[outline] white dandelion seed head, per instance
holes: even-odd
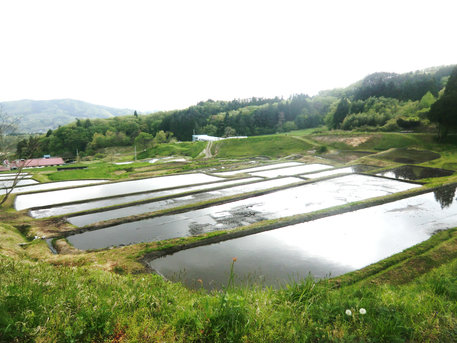
[[[352,314],[351,310],[347,310],[345,311],[346,315],[351,316]]]
[[[362,313],[362,315],[366,314],[366,310],[363,308],[362,307],[359,311],[361,315]]]

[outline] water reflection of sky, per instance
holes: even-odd
[[[137,180],[120,182],[81,188],[51,191],[46,193],[21,195],[16,198],[15,206],[16,210],[20,210],[33,207],[44,206],[69,202],[106,197],[158,189],[162,189],[202,183],[205,183],[222,180],[220,178],[199,173],[193,174],[185,174],[159,177]],[[96,183],[101,181],[92,181]],[[37,186],[28,186],[32,188]]]
[[[22,186],[35,184],[39,183],[37,181],[30,179],[25,179],[17,181],[16,186]],[[9,188],[13,186],[14,182],[14,180],[0,180],[0,188]]]
[[[92,249],[101,248],[111,245],[127,244],[137,242],[159,240],[200,234],[217,230],[230,229],[269,219],[273,219],[303,213],[307,213],[347,203],[407,190],[419,186],[414,184],[364,175],[349,175],[341,177],[308,184],[259,196],[193,211],[112,226],[108,228],[92,231],[68,237],[69,241],[76,247],[80,249]]]
[[[305,164],[298,162],[284,162],[286,163],[271,164],[250,168],[231,171],[229,171],[214,173],[214,175],[219,176],[225,176],[223,177],[231,176],[242,173],[254,172],[259,171],[273,169],[284,168],[294,166],[302,166]]]
[[[177,197],[165,200],[138,205],[125,207],[118,209],[71,217],[67,220],[72,224],[78,226],[85,226],[96,222],[119,218],[168,209],[176,207],[219,198],[273,188],[300,182],[304,182],[301,179],[292,177],[269,180],[222,189],[200,193],[192,195]],[[220,183],[212,184],[213,187],[222,187],[226,185],[248,181],[245,179],[241,179]],[[204,185],[200,188],[210,188],[209,185]],[[253,181],[259,179],[253,178],[249,178]]]
[[[0,180],[4,180],[9,179],[9,180],[14,179],[16,178],[18,174],[0,174]],[[28,178],[32,178],[33,175],[32,175],[25,173],[20,173],[19,176],[20,179]]]
[[[41,209],[30,211],[30,215],[35,218],[42,218],[59,215],[101,208],[116,205],[155,198],[196,191],[215,188],[228,186],[236,184],[263,180],[259,178],[241,178],[243,179],[238,179],[194,186],[184,187],[160,191],[156,191],[132,195],[129,195],[85,202],[76,204],[70,204],[59,206],[55,206],[51,208]]]
[[[327,176],[339,174],[344,173],[354,173],[353,168],[349,167],[345,167],[347,168],[340,168],[333,170],[326,171],[318,173],[314,173],[302,175],[303,177],[311,179],[315,178],[319,178]]]
[[[72,181],[64,181],[44,183],[23,186],[17,187],[13,189],[12,193],[32,192],[49,190],[58,189],[66,187],[75,187],[93,184],[105,182],[109,180],[74,180]],[[20,195],[15,199],[17,204],[18,198],[23,199],[22,197],[26,197],[29,195]],[[40,196],[44,198],[43,194],[41,193],[34,197],[40,199]],[[16,210],[20,210],[25,208],[19,208],[21,209],[16,208]],[[63,190],[60,192],[64,192]],[[21,202],[22,200],[18,201]]]
[[[297,175],[301,173],[306,173],[321,170],[334,168],[330,165],[320,164],[308,164],[310,165],[305,165],[279,169],[263,171],[248,173],[252,176],[271,178],[281,176],[286,176]]]
[[[432,192],[426,194],[386,204],[257,234],[211,245],[183,251],[152,261],[151,265],[168,278],[173,278],[184,269],[186,274],[181,278],[191,286],[196,279],[202,279],[206,288],[226,283],[231,257],[238,257],[234,268],[242,281],[245,275],[252,275],[256,272],[256,281],[267,279],[266,285],[277,285],[297,273],[300,277],[304,277],[310,272],[317,277],[323,277],[329,274],[335,276],[359,269],[390,256],[427,239],[435,230],[451,228],[457,225],[457,206],[454,200],[449,201],[449,192],[445,196]],[[455,187],[450,192],[455,197]]]

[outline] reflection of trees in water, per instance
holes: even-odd
[[[444,187],[435,191],[434,190],[434,194],[435,200],[439,203],[440,203],[442,209],[448,207],[452,204],[455,194],[456,190],[456,186],[447,186],[449,187]]]
[[[350,166],[352,170],[353,173],[358,173],[367,172],[376,168],[375,166],[365,165],[352,165],[354,166]]]
[[[443,177],[452,175],[453,171],[442,170],[433,168],[422,167],[414,166],[402,166],[385,172],[386,175],[389,172],[394,172],[395,178],[399,179],[412,180],[417,180],[427,178]]]
[[[399,179],[412,180],[416,180],[417,178],[416,174],[414,172],[413,168],[410,166],[402,166],[404,167],[400,167],[393,170],[394,173],[396,178]]]

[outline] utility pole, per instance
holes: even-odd
[[[137,155],[136,150],[136,146],[134,146],[135,156],[135,163],[137,160]]]

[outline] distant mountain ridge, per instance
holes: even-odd
[[[45,132],[49,129],[56,129],[59,125],[62,126],[70,123],[76,120],[76,118],[83,119],[107,118],[128,115],[133,115],[135,110],[131,109],[121,109],[88,103],[83,101],[70,99],[59,99],[55,100],[25,100],[1,102],[0,106],[5,114],[22,117],[21,121],[20,132],[30,133],[31,132]],[[137,111],[139,115],[142,112]]]

